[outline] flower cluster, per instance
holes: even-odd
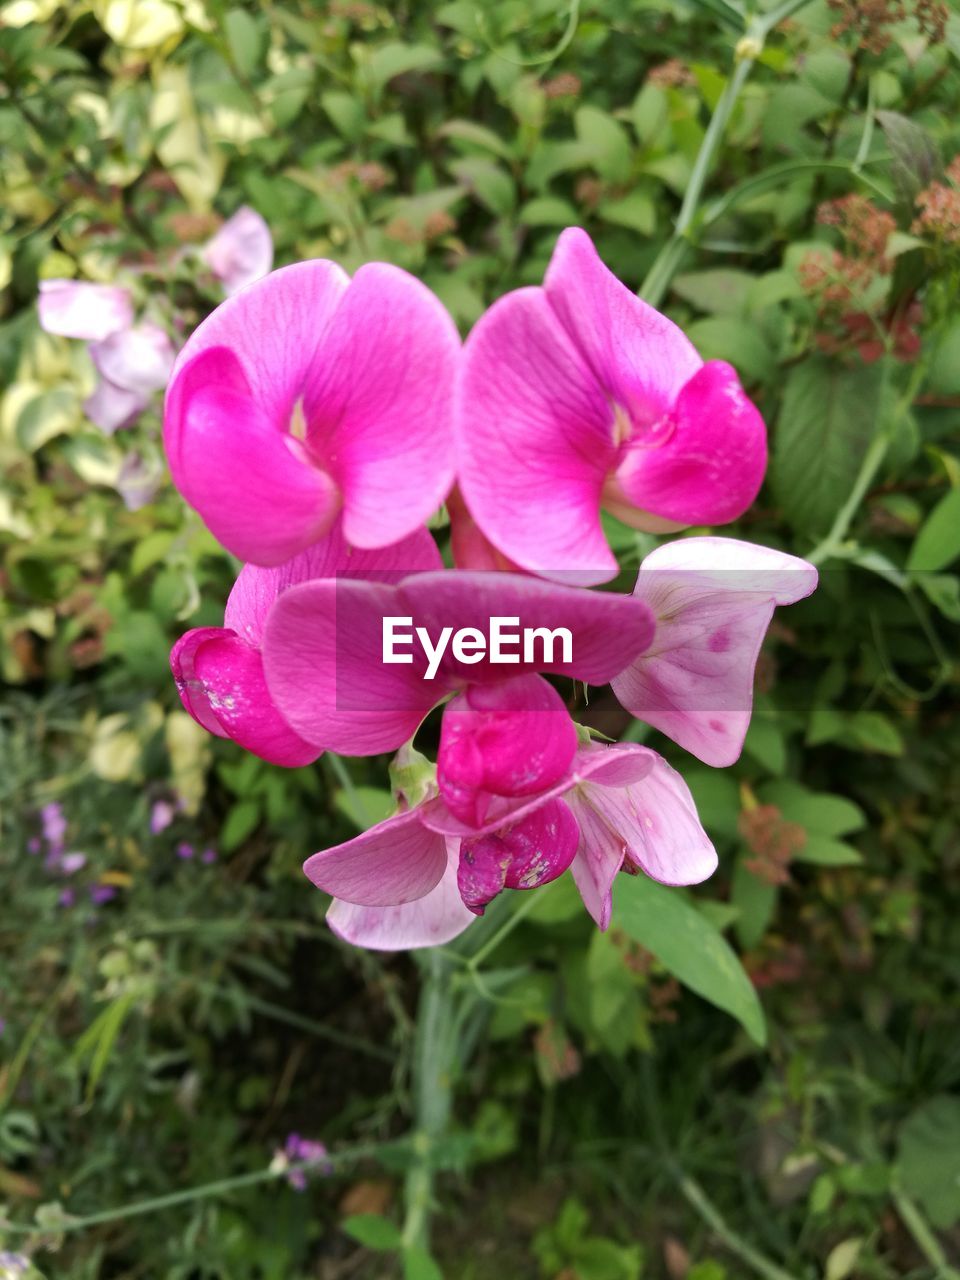
[[[327,920],[341,936],[362,946],[400,948],[443,943],[458,934],[502,891],[534,889],[570,870],[587,908],[602,929],[610,924],[613,884],[621,868],[680,885],[709,877],[717,859],[682,777],[654,751],[638,745],[600,745],[574,721],[550,675],[611,687],[622,705],[708,764],[722,767],[738,758],[749,722],[755,662],[775,607],[806,597],[817,584],[813,567],[779,551],[710,535],[667,542],[645,557],[632,594],[590,590],[619,572],[600,518],[604,508],[637,528],[660,532],[733,520],[755,499],[766,465],[765,427],[729,364],[702,361],[680,329],[629,291],[604,267],[585,232],[570,228],[560,238],[542,287],[518,289],[494,304],[463,346],[440,302],[418,281],[390,264],[366,264],[351,279],[332,261],[308,261],[279,270],[227,300],[193,334],[179,355],[167,396],[164,435],[173,481],[223,545],[245,562],[228,599],[223,626],[192,629],[177,642],[170,659],[183,705],[201,726],[276,764],[301,767],[328,751],[361,757],[395,750],[396,814],[354,839],[308,858],[306,876],[334,898]],[[499,659],[482,644],[492,619],[507,620],[543,643]],[[435,646],[388,660],[382,643],[388,619]],[[412,750],[412,741],[429,712],[443,703],[436,766]],[[446,567],[426,523],[446,503],[454,568]]]
[[[914,234],[934,239],[946,245],[960,245],[960,154],[948,164],[945,175],[949,184],[935,181],[917,195],[916,204],[920,211],[911,226]]]

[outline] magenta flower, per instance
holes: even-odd
[[[325,744],[301,737],[279,710],[266,686],[261,652],[264,630],[271,607],[288,589],[312,579],[334,578],[338,574],[373,579],[393,579],[412,570],[438,568],[441,562],[433,540],[424,528],[394,545],[369,551],[347,547],[339,519],[325,537],[277,569],[245,565],[228,597],[223,628],[208,627],[190,630],[173,647],[170,662],[183,706],[196,721],[216,736],[229,738],[269,762],[290,767],[306,765],[319,757]]]
[[[283,594],[271,609],[263,635],[263,660],[267,686],[280,715],[305,742],[346,755],[367,755],[396,749],[413,736],[426,714],[443,699],[455,695],[444,712],[439,759],[439,786],[451,809],[467,821],[481,821],[492,796],[526,796],[550,787],[570,767],[577,735],[561,698],[537,673],[567,675],[591,684],[605,684],[648,646],[654,627],[649,610],[640,599],[564,586],[520,575],[443,571],[412,574],[396,584],[315,579]],[[399,643],[407,652],[390,664],[382,660],[386,618],[407,624]],[[510,652],[509,666],[493,660],[495,618],[507,621],[501,653]]]
[[[272,267],[274,254],[272,238],[268,225],[258,212],[247,206],[242,206],[223,225],[201,251],[201,255],[223,286],[228,296],[268,274]]]
[[[465,346],[458,420],[459,484],[477,526],[502,555],[526,570],[548,576],[577,570],[583,583],[604,582],[618,571],[600,525],[601,506],[635,526],[661,532],[686,525],[726,523],[743,513],[759,492],[766,464],[765,425],[728,364],[716,360],[704,364],[680,329],[622,285],[602,263],[585,231],[572,227],[561,234],[542,288],[520,288],[497,301],[476,325]]]
[[[367,549],[390,545],[413,533],[442,503],[453,479],[453,386],[461,347],[452,320],[430,290],[400,269],[379,262],[361,267],[351,281],[334,262],[313,260],[278,270],[227,300],[197,329],[181,353],[167,397],[164,436],[173,481],[222,544],[243,560],[266,566],[279,565],[325,535],[340,512],[348,544]]]
[[[352,943],[378,949],[401,949],[442,944],[459,934],[503,888],[530,889],[545,885],[570,868],[587,909],[602,930],[609,926],[614,880],[624,865],[668,884],[693,884],[708,878],[716,867],[716,853],[700,824],[690,793],[682,778],[660,756],[644,747],[626,744],[606,747],[591,745],[579,748],[570,771],[551,789],[528,800],[495,799],[485,825],[475,830],[460,822],[439,797],[393,816],[350,841],[312,856],[303,866],[309,880],[335,898],[326,918],[336,933]]]
[[[729,766],[739,757],[751,716],[755,663],[775,606],[791,604],[811,594],[817,586],[818,571],[806,561],[769,548],[719,537],[691,537],[662,545],[644,559],[633,594],[647,602],[658,622],[652,645],[610,682],[623,706],[711,766]]]

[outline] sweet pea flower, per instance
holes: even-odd
[[[293,729],[272,698],[265,681],[261,650],[266,621],[273,603],[295,585],[340,574],[387,581],[414,570],[439,568],[441,561],[434,541],[424,528],[393,545],[369,551],[348,547],[339,518],[325,537],[277,569],[245,565],[228,596],[223,627],[208,627],[189,630],[173,647],[170,662],[184,710],[215,736],[229,738],[266,761],[289,767],[304,766],[319,757],[325,744],[308,740]]]
[[[242,206],[223,225],[201,251],[201,256],[223,285],[225,293],[230,296],[269,273],[273,264],[274,249],[270,229],[261,215],[248,206]]]
[[[570,766],[576,747],[576,733],[561,697],[538,673],[566,675],[592,684],[605,684],[647,647],[654,629],[647,605],[635,597],[587,591],[520,575],[445,570],[412,574],[393,584],[319,578],[290,589],[277,599],[268,616],[262,638],[263,666],[268,690],[281,717],[305,742],[346,755],[366,755],[395,750],[411,738],[432,708],[453,694],[443,716],[438,764],[439,786],[450,809],[467,822],[481,823],[493,796],[527,796],[551,786]],[[509,667],[497,662],[490,650],[466,652],[451,644],[437,657],[442,634],[485,638],[494,618],[509,619],[519,635],[565,628],[570,638],[569,652],[555,642],[512,654]],[[382,660],[385,618],[400,618],[435,641],[432,660],[423,648],[392,664]]]
[[[221,543],[242,560],[265,566],[278,566],[322,537],[342,512],[343,533],[349,545],[366,550],[390,545],[414,533],[443,502],[453,478],[453,401],[460,346],[454,323],[436,297],[416,279],[388,263],[365,264],[351,280],[334,262],[314,259],[275,271],[225,301],[195,331],[180,354],[166,400],[164,438],[173,481]]]
[[[114,334],[130,327],[134,319],[133,302],[130,292],[125,288],[68,279],[48,279],[39,281],[38,315],[41,327],[47,333],[90,342],[101,342]]]
[[[633,744],[606,746],[591,744],[579,747],[570,771],[546,793],[527,799],[494,799],[485,825],[475,830],[461,823],[438,796],[400,812],[346,843],[313,855],[303,866],[308,879],[335,898],[326,917],[333,930],[347,941],[374,949],[392,950],[444,944],[461,932],[503,888],[530,889],[542,886],[570,869],[587,909],[602,930],[610,925],[613,885],[619,870],[640,871],[665,884],[698,884],[716,870],[716,854],[697,817],[695,806],[683,779],[657,753]]]
[[[690,537],[659,546],[642,561],[634,594],[647,603],[656,619],[656,631],[650,647],[610,681],[614,692],[627,711],[657,728],[708,765],[732,765],[741,753],[751,714],[755,663],[775,606],[792,604],[814,592],[819,578],[815,567],[802,559],[768,548],[728,538]]]
[[[618,568],[601,529],[601,506],[635,527],[660,533],[686,525],[726,523],[742,514],[758,494],[766,464],[766,431],[758,411],[745,394],[732,367],[722,361],[703,362],[680,328],[632,293],[602,264],[586,232],[574,227],[561,233],[542,287],[520,288],[497,301],[473,328],[464,350],[458,413],[459,487],[477,527],[499,552],[524,570],[550,577],[576,571],[585,585],[613,578]]]

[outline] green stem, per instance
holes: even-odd
[[[430,1218],[434,1202],[433,1191],[437,1144],[446,1132],[452,1107],[452,1079],[455,1066],[457,1043],[457,1019],[451,980],[453,969],[452,959],[437,948],[424,954],[424,976],[420,994],[413,1065],[413,1085],[415,1121],[413,1140],[414,1161],[406,1176],[405,1191],[406,1213],[403,1234],[403,1246],[429,1250]]]
[[[468,967],[475,971],[501,942],[530,912],[536,905],[536,895],[529,891],[526,896],[514,910],[505,923],[469,958]]]
[[[960,1272],[951,1266],[940,1244],[917,1207],[905,1193],[898,1188],[894,1188],[892,1194],[898,1214],[918,1247],[934,1269],[936,1280],[960,1280]]]
[[[734,1255],[765,1280],[797,1280],[794,1276],[781,1268],[755,1249],[732,1229],[695,1179],[684,1173],[671,1158],[669,1165],[678,1187],[688,1202]]]
[[[884,433],[880,433],[873,439],[864,456],[859,473],[849,497],[837,515],[829,532],[806,558],[815,565],[821,564],[836,552],[844,539],[865,495],[877,474],[889,447],[889,437]]]
[[[299,1170],[316,1173],[316,1165],[309,1162],[296,1162],[277,1169],[264,1169],[223,1179],[80,1217],[66,1217],[48,1230],[58,1232],[75,1232],[97,1226],[165,1210],[202,1199],[226,1195],[238,1190],[287,1177],[291,1173]],[[335,1167],[351,1162],[375,1156],[390,1146],[395,1150],[395,1144],[374,1144],[354,1147],[329,1154],[325,1159],[325,1164]],[[0,1219],[0,1230],[24,1235],[41,1233],[49,1228],[35,1224],[13,1223]]]

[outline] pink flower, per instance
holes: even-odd
[[[225,302],[191,336],[179,358],[167,397],[164,436],[173,481],[222,544],[244,561],[277,566],[324,536],[340,512],[348,544],[367,549],[389,545],[413,533],[443,502],[453,476],[453,397],[460,347],[453,321],[433,294],[417,280],[389,264],[363,265],[351,281],[334,262],[314,260],[277,270]]]
[[[713,537],[691,537],[662,545],[644,559],[633,594],[647,602],[658,622],[652,645],[610,682],[624,708],[659,729],[710,766],[728,766],[739,757],[750,720],[756,659],[776,605],[789,605],[811,594],[817,586],[818,571],[806,561],[778,551],[732,539]]]
[[[229,738],[269,762],[290,767],[306,765],[320,756],[323,746],[300,737],[278,708],[266,686],[261,651],[266,620],[275,601],[295,585],[340,574],[372,579],[395,578],[409,571],[439,567],[440,557],[433,540],[424,528],[392,546],[366,552],[346,546],[339,519],[326,537],[277,569],[247,565],[242,569],[227,600],[223,628],[209,627],[190,630],[173,647],[170,662],[183,706],[196,721],[216,736]]]
[[[602,264],[587,234],[573,227],[561,234],[542,288],[520,288],[497,301],[475,327],[465,346],[458,417],[459,485],[476,525],[499,552],[526,570],[548,576],[577,571],[583,584],[606,581],[618,571],[600,525],[601,506],[637,527],[660,532],[685,525],[725,523],[742,514],[758,494],[766,463],[765,425],[729,365],[715,360],[704,364],[680,329],[621,284]]]
[[[40,281],[38,307],[40,326],[46,333],[93,342],[100,342],[131,325],[133,321],[133,303],[129,291],[124,288],[67,279],[50,279]]]
[[[442,944],[461,933],[503,887],[529,889],[544,885],[570,869],[587,908],[602,930],[609,926],[614,880],[624,865],[668,884],[693,884],[708,878],[716,867],[716,853],[699,822],[690,793],[682,778],[658,755],[642,746],[581,746],[569,772],[553,787],[535,798],[494,800],[487,822],[476,831],[462,824],[439,797],[395,815],[350,841],[312,856],[303,867],[310,881],[334,897],[327,923],[347,941],[376,949],[401,949]]]
[[[480,822],[492,796],[527,796],[552,784],[569,766],[576,744],[575,731],[560,696],[536,674],[544,671],[603,685],[647,647],[654,627],[648,608],[640,599],[560,585],[525,576],[443,570],[409,575],[395,584],[317,579],[286,591],[271,608],[262,637],[263,667],[272,701],[292,730],[316,749],[363,756],[396,749],[411,738],[428,712],[451,693],[455,695],[443,714],[438,781],[452,811]],[[470,652],[455,639],[493,637],[493,618],[509,620],[511,633],[541,636],[528,653],[511,641],[511,666],[493,661],[492,648]],[[403,619],[411,636],[423,634],[431,643],[433,659],[420,638],[402,663],[383,661],[385,618]],[[570,640],[568,651],[559,636],[545,637],[562,627]]]
[[[247,206],[243,206],[226,221],[201,252],[202,256],[223,285],[228,296],[266,275],[272,267],[274,254],[272,238],[268,225],[258,212]]]

